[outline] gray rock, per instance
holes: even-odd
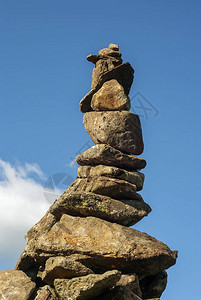
[[[76,216],[93,216],[101,218],[111,222],[115,222],[122,225],[126,226],[130,226],[135,224],[150,213],[151,209],[143,200],[136,199],[132,200],[124,200],[118,201],[106,196],[103,196],[92,193],[84,193],[86,192],[78,193],[70,193],[69,194],[67,190],[59,199],[54,202],[49,211],[59,219],[64,213]]]
[[[131,172],[123,169],[112,166],[98,165],[93,167],[91,166],[82,166],[78,168],[78,176],[81,178],[88,178],[100,176],[110,177],[127,181],[128,182],[136,185],[137,189],[138,190],[142,190],[144,181],[144,174],[136,171]]]
[[[71,280],[60,279],[56,279],[54,282],[55,288],[58,294],[61,298],[62,299],[71,299],[75,300],[77,299],[82,300],[93,299],[97,296],[101,294],[104,290],[115,285],[115,284],[119,279],[121,275],[121,273],[120,272],[116,270],[112,270],[100,275],[101,274],[93,274],[81,277],[71,279]]]
[[[147,276],[140,280],[140,286],[142,293],[143,299],[160,298],[166,287],[167,283],[167,272],[163,270],[163,271],[160,272],[156,274]]]
[[[108,61],[101,60],[99,68],[100,70],[95,71],[95,67],[93,73],[93,87],[89,93],[80,101],[80,111],[84,113],[92,110],[91,105],[91,100],[94,94],[102,87],[103,83],[112,79],[116,79],[119,83],[119,84],[123,86],[126,95],[128,95],[134,78],[134,71],[132,67],[128,62],[121,64],[110,70],[106,71],[107,66],[105,66]],[[115,64],[121,63],[121,62],[117,60]],[[96,72],[101,75],[95,75],[94,73]],[[113,60],[113,66],[114,64],[114,58],[110,58]],[[96,65],[97,67],[97,62]]]
[[[95,273],[93,271],[85,266],[81,263],[77,261],[67,258],[69,257],[58,256],[56,257],[52,257],[47,260],[45,265],[45,269],[43,273],[42,274],[42,280],[47,283],[51,285],[53,285],[53,283],[56,278],[60,278],[64,279],[82,276]]]
[[[137,186],[126,181],[108,177],[102,176],[99,177],[85,178],[77,178],[69,187],[67,191],[70,193],[73,192],[90,192],[101,195],[108,196],[115,199],[132,199],[135,197]]]
[[[106,144],[97,144],[84,152],[80,154],[76,157],[76,160],[79,165],[96,165],[101,164],[110,166],[114,166],[127,169],[134,170],[139,170],[145,168],[146,164],[145,160],[141,158],[126,154]]]
[[[128,96],[126,96],[123,87],[117,82],[118,81],[114,79],[104,83],[102,87],[93,95],[91,103],[91,106],[94,111],[113,111],[130,110],[130,100]]]
[[[152,274],[157,273],[175,264],[177,255],[177,251],[171,251],[165,244],[146,234],[133,229],[126,227],[97,218],[93,217],[75,217],[64,214],[59,221],[52,228],[49,232],[41,236],[36,240],[32,239],[28,244],[24,252],[24,256],[28,260],[30,257],[41,263],[50,257],[55,256],[67,256],[73,253],[87,255],[90,259],[90,265],[83,263],[95,272],[99,270],[103,271],[116,268],[124,273],[136,273],[139,278]]]
[[[29,300],[35,289],[36,285],[35,283],[30,280],[30,279],[24,272],[15,270],[11,270],[7,271],[0,271],[0,299],[5,300]]]
[[[108,144],[113,147],[121,151],[138,155],[142,153],[144,148],[142,136],[141,123],[138,115],[125,111],[107,111],[103,112],[88,112],[84,115],[83,122],[86,130],[89,134],[92,140],[96,144]]]

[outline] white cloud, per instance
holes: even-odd
[[[11,269],[13,267],[16,261],[25,246],[24,234],[45,214],[50,205],[49,199],[44,196],[44,190],[42,182],[45,180],[45,176],[37,164],[32,164],[26,163],[23,165],[18,164],[14,166],[7,162],[0,160],[0,270],[5,269],[5,265],[9,263]],[[63,192],[58,189],[50,190],[50,193],[59,195]],[[46,196],[47,194],[47,187],[46,189]]]

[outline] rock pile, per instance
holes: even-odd
[[[150,213],[151,209],[137,192],[143,189],[144,175],[139,171],[146,166],[145,160],[133,155],[140,155],[143,151],[143,139],[139,116],[129,112],[130,106],[129,92],[134,76],[134,71],[129,63],[123,64],[118,46],[110,43],[109,48],[100,50],[98,55],[90,55],[86,58],[96,66],[93,71],[91,91],[80,101],[80,110],[85,113],[83,123],[95,145],[77,156],[77,162],[80,166],[78,170],[78,177],[63,194],[60,198],[55,201],[41,220],[29,230],[26,236],[27,245],[18,261],[14,271],[0,271],[0,299],[33,299],[37,300],[58,299],[117,299],[121,300],[159,299],[166,286],[168,274],[164,271],[176,263],[177,251],[171,251],[165,244],[146,234],[128,227],[135,224]]]

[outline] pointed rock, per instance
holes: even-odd
[[[110,166],[115,166],[121,168],[133,170],[139,170],[145,168],[146,164],[145,160],[141,158],[126,154],[106,144],[97,144],[84,152],[80,154],[76,157],[76,160],[79,165],[96,165],[100,164]]]
[[[109,271],[103,274],[93,274],[81,277],[71,279],[71,280],[60,279],[56,279],[54,282],[55,288],[57,292],[61,299],[71,299],[75,300],[77,299],[82,300],[93,299],[97,296],[101,294],[104,290],[109,288],[115,285],[115,284],[119,279],[121,275],[120,271],[114,270],[113,271]]]
[[[89,112],[84,115],[83,122],[86,130],[89,134],[92,140],[96,144],[108,144],[113,147],[119,150],[124,152],[129,153],[140,155],[143,151],[144,146],[143,143],[142,133],[140,120],[138,115],[125,111],[106,111],[104,112]]]

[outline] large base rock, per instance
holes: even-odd
[[[176,251],[171,251],[165,244],[146,234],[133,229],[92,217],[83,218],[79,217],[75,217],[64,214],[59,221],[52,228],[47,234],[42,235],[35,239],[30,240],[21,258],[18,262],[18,269],[27,266],[31,267],[31,258],[38,262],[42,263],[52,256],[66,256],[75,253],[86,255],[88,256],[87,264],[83,263],[95,272],[104,271],[115,268],[125,273],[135,273],[141,278],[147,275],[155,274],[175,264],[177,255]]]
[[[89,134],[92,140],[96,144],[108,144],[117,149],[124,152],[134,154],[140,155],[143,151],[144,146],[143,143],[141,126],[139,117],[135,114],[125,111],[108,111],[104,112],[89,112],[84,115],[83,122],[86,130]]]
[[[11,271],[0,271],[0,299],[4,300],[29,300],[35,289],[36,285],[35,283],[31,281],[29,277],[23,272],[22,271],[14,270],[15,271],[9,270]]]
[[[106,144],[97,144],[84,152],[78,155],[76,158],[77,163],[82,166],[85,165],[96,165],[100,164],[110,166],[114,166],[125,169],[134,170],[139,170],[145,168],[146,164],[145,160],[141,158],[126,154]]]

